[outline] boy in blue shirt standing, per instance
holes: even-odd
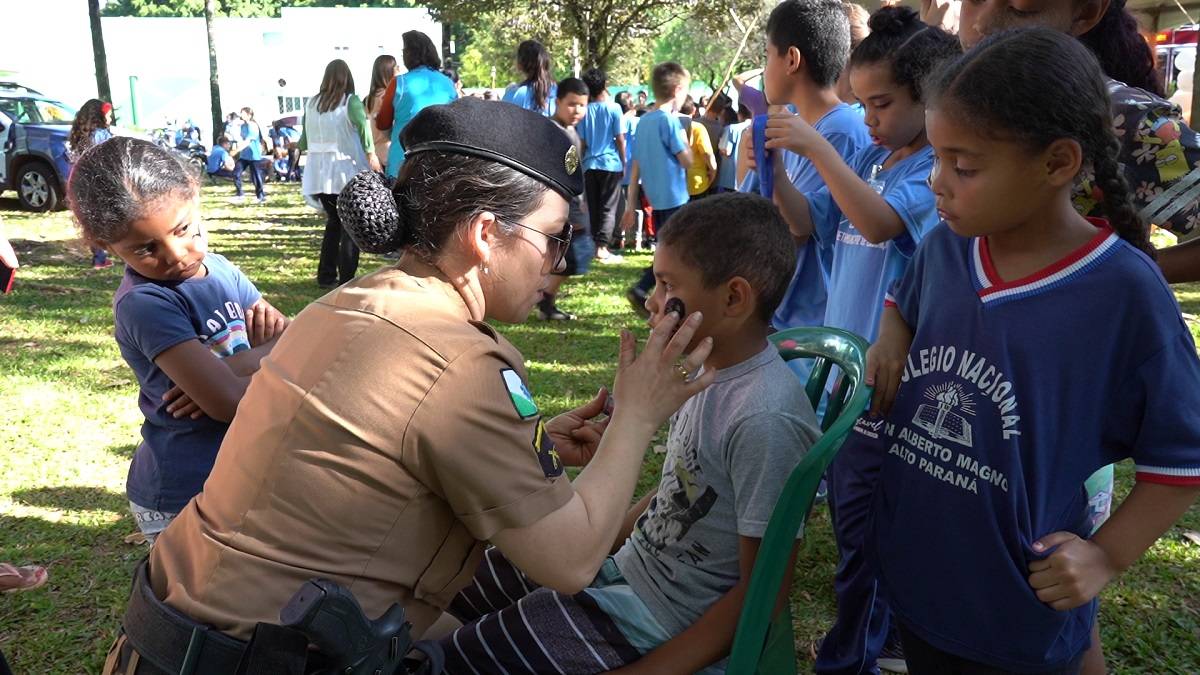
[[[677,63],[666,62],[656,66],[652,73],[652,86],[655,96],[655,107],[640,119],[638,126],[639,142],[634,146],[626,208],[621,225],[624,231],[633,226],[639,202],[639,188],[644,188],[658,227],[662,227],[674,212],[689,201],[685,170],[691,164],[692,155],[680,121],[676,112],[686,96],[690,80],[687,70]],[[646,269],[640,281],[627,292],[627,298],[639,314],[646,316],[645,303],[655,283],[652,267]]]
[[[626,140],[624,134],[622,112],[618,105],[609,100],[605,71],[593,67],[584,73],[582,79],[589,91],[589,101],[586,114],[577,129],[585,148],[583,158],[586,197],[592,235],[595,243],[595,257],[602,261],[619,261],[621,256],[613,256],[608,249],[616,222],[616,213],[620,195],[620,188],[625,168],[624,164]]]
[[[767,56],[763,82],[768,101],[773,104],[790,104],[846,161],[871,142],[861,115],[837,97],[837,84],[850,52],[850,29],[840,0],[785,0],[772,11],[767,24]],[[824,325],[826,304],[826,285],[832,258],[832,241],[810,241],[798,243],[796,270],[783,300],[773,315],[772,324],[777,329]],[[808,158],[790,151],[775,152],[782,169],[775,172],[775,191],[806,193],[824,187],[824,181],[814,165]],[[790,221],[788,209],[783,209],[784,219]]]

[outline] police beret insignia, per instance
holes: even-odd
[[[428,151],[472,156],[503,164],[538,181],[569,199],[584,193],[580,154],[558,124],[543,115],[506,102],[490,102],[465,96],[447,104],[427,106],[400,133],[406,156],[414,156]]]
[[[579,152],[577,146],[573,145],[568,148],[568,149],[565,155],[565,166],[566,170],[569,175],[574,175],[579,167],[580,161]]]

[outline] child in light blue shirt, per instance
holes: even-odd
[[[690,80],[687,70],[675,62],[666,62],[655,67],[652,74],[652,83],[656,98],[655,109],[645,114],[638,123],[638,142],[634,147],[626,209],[622,219],[622,230],[628,230],[634,225],[634,211],[639,207],[639,188],[644,189],[653,211],[653,219],[662,226],[675,211],[689,201],[686,178],[686,168],[691,164],[692,155],[680,121],[675,111],[685,98]],[[649,315],[644,305],[655,282],[652,269],[647,269],[638,283],[627,292],[627,298],[636,311],[644,316]]]
[[[624,176],[626,139],[621,108],[608,98],[606,73],[602,70],[593,68],[584,73],[582,78],[589,91],[589,103],[585,117],[577,128],[585,147],[583,159],[586,198],[592,236],[595,244],[595,257],[603,261],[613,257],[608,250],[616,223],[618,206],[621,194],[621,182]]]

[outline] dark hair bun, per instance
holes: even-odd
[[[911,31],[914,25],[921,25],[919,13],[912,8],[902,5],[894,5],[881,8],[871,15],[868,22],[871,33],[880,33],[898,35]]]
[[[337,199],[337,211],[343,227],[361,250],[371,253],[388,253],[396,251],[411,243],[411,230],[403,223],[393,192],[394,180],[382,173],[367,170],[357,174],[346,184]]]

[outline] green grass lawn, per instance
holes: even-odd
[[[0,297],[0,528],[0,561],[48,564],[51,581],[40,591],[0,596],[0,646],[19,675],[98,672],[124,606],[131,569],[146,550],[122,542],[135,529],[124,495],[125,470],[139,437],[135,379],[118,354],[112,335],[111,299],[123,267],[94,272],[66,214],[40,215],[21,213],[12,198],[0,200],[0,213],[22,261],[14,294]],[[1105,648],[1113,671],[1125,673],[1200,673],[1200,547],[1184,537],[1185,530],[1200,530],[1200,507],[1196,507],[1131,570],[1104,593],[1101,614]],[[613,376],[619,327],[639,324],[620,293],[650,257],[638,254],[615,266],[595,266],[589,277],[569,284],[562,306],[582,318],[570,324],[530,323],[501,329],[528,358],[533,389],[540,405],[551,414],[583,402]],[[268,205],[228,204],[229,186],[205,189],[205,212],[213,249],[237,263],[275,305],[292,315],[320,294],[314,277],[323,219],[302,205],[296,187],[272,185]],[[835,616],[831,580],[836,561],[827,511],[819,508],[812,517],[798,567],[793,597],[799,659],[810,661],[814,644]],[[1186,313],[1200,314],[1200,285],[1178,291]],[[655,483],[662,456],[648,453],[641,491]],[[1118,468],[1118,498],[1131,488],[1132,472],[1128,465]],[[364,255],[361,269],[367,272],[385,261]]]

